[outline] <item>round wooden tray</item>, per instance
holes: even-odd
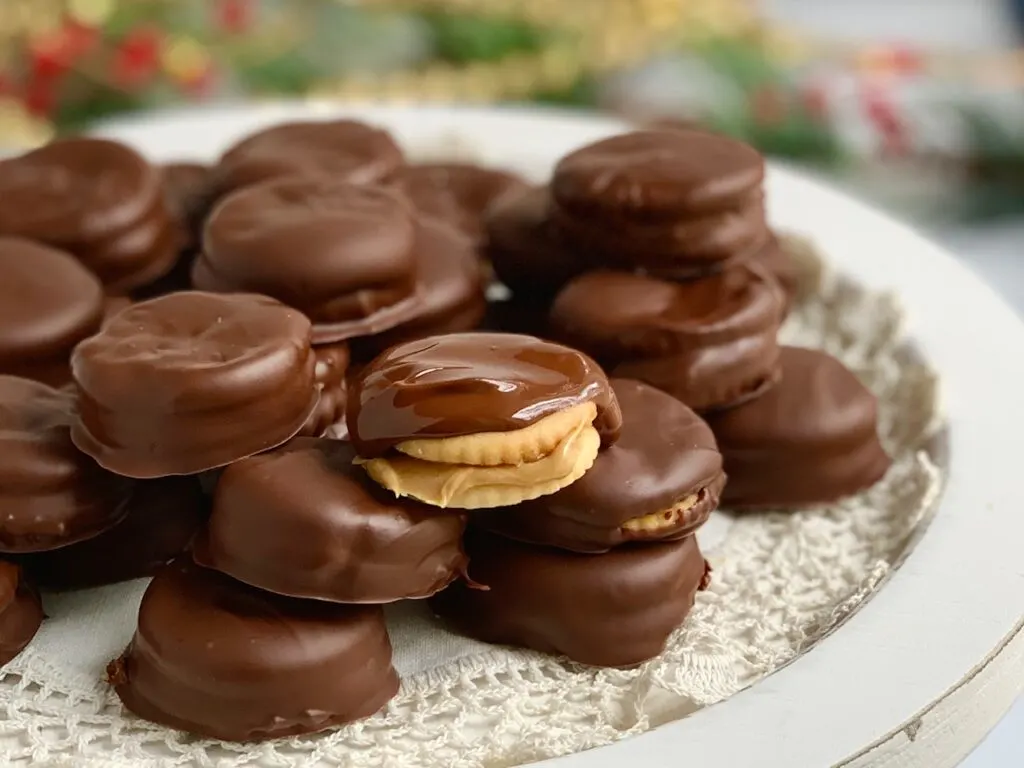
[[[875,596],[833,634],[785,668],[727,700],[633,739],[546,763],[559,768],[698,765],[702,768],[817,768],[821,766],[936,768],[955,765],[975,746],[1024,689],[1024,563],[1019,542],[1024,539],[1023,491],[1019,489],[1018,441],[1024,432],[1024,414],[1019,395],[1024,379],[1024,326],[999,298],[953,258],[905,226],[790,169],[772,167],[767,183],[770,214],[774,225],[804,233],[818,241],[843,273],[871,288],[897,292],[910,318],[909,331],[921,353],[941,375],[948,417],[949,478],[937,514],[895,572]],[[573,147],[624,129],[619,122],[549,111],[418,107],[354,107],[343,111],[389,127],[400,140],[419,146],[433,142],[441,155],[456,149],[455,134],[472,137],[470,150],[476,158],[544,175],[553,161]],[[264,123],[338,113],[339,107],[326,104],[275,104],[168,113],[105,125],[100,132],[136,145],[157,161],[211,154]]]

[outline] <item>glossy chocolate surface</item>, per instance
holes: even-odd
[[[407,166],[399,173],[398,184],[420,214],[448,225],[476,242],[483,235],[482,218],[488,207],[505,195],[525,187],[525,182],[514,174],[503,170],[466,163],[421,163]]]
[[[333,322],[363,318],[410,295],[414,287],[416,228],[406,202],[396,193],[380,187],[363,187],[321,176],[286,178],[244,189],[226,198],[212,212],[204,228],[203,251],[193,270],[193,284],[201,290],[249,291],[267,294],[306,313],[315,322]]]
[[[38,382],[0,375],[0,552],[13,553],[36,552],[63,546],[95,536],[116,524],[126,513],[125,501],[129,489],[127,482],[101,469],[93,460],[79,452],[71,441],[70,428],[76,419],[74,394],[67,390],[58,390]]]
[[[573,349],[531,337],[510,334],[468,333],[432,337],[395,346],[371,362],[352,383],[347,416],[350,438],[362,457],[380,456],[397,443],[416,437],[445,437],[521,429],[553,413],[593,400],[599,413],[594,423],[606,445],[614,441],[621,425],[621,413],[604,373],[591,358]]]
[[[759,399],[706,417],[718,441],[729,479],[722,497],[722,506],[730,509],[783,508],[804,507],[828,503],[871,486],[884,475],[892,462],[880,444],[877,432],[877,403],[875,397],[836,359],[820,351],[784,346],[781,351],[782,380]]]
[[[601,140],[569,154],[556,165],[552,180],[552,193],[559,207],[580,214],[598,214],[620,219],[651,221],[733,208],[760,188],[764,175],[764,159],[752,147],[722,135],[696,130],[636,131]]]
[[[408,598],[428,597],[446,586],[464,570],[466,559],[460,542],[466,518],[460,514],[452,514],[406,499],[399,499],[375,485],[353,461],[356,453],[350,444],[330,439],[298,438],[280,448],[236,463],[223,470],[215,490],[212,516],[206,532],[196,541],[194,556],[199,564],[218,569],[246,583],[275,593],[347,603],[385,603]]]
[[[765,248],[754,257],[757,261],[775,280],[782,291],[784,316],[788,315],[794,304],[800,292],[801,273],[795,258],[780,242],[773,234]]]
[[[62,385],[70,381],[69,362],[72,348],[80,341],[98,330],[102,321],[104,309],[103,287],[95,277],[67,253],[20,238],[0,237],[0,373],[34,378],[55,385]]]
[[[15,658],[29,643],[36,633],[44,617],[39,595],[33,587],[25,580],[21,569],[13,563],[0,561],[0,666],[5,665]]]
[[[51,590],[72,590],[106,585],[152,575],[162,566],[182,554],[208,517],[209,501],[195,476],[181,476],[134,482],[126,502],[127,513],[123,520],[96,537],[58,549],[25,556],[20,560],[32,580],[41,588]]]
[[[17,157],[0,162],[0,198],[5,202],[0,208],[0,234],[21,235],[53,244],[71,245],[106,237],[135,223],[160,197],[159,174],[142,156],[125,145],[105,139],[76,137],[56,141]]]
[[[617,377],[638,379],[670,393],[697,411],[730,405],[761,391],[778,377],[778,346],[776,340],[781,311],[778,285],[758,266],[739,266],[697,281],[678,283],[625,272],[597,271],[584,274],[569,283],[556,298],[549,317],[552,336],[589,353]]]
[[[691,279],[720,270],[724,262],[736,263],[752,258],[763,248],[769,237],[762,194],[758,191],[739,203],[737,208],[685,218],[673,222],[657,221],[624,223],[608,217],[602,219],[598,215],[580,216],[557,208],[552,221],[560,239],[570,248],[613,266],[642,269],[650,274],[676,279]]]
[[[708,568],[693,536],[677,541],[622,547],[597,557],[519,543],[479,531],[470,531],[465,540],[470,559],[469,576],[475,583],[474,587],[460,581],[430,600],[435,611],[458,631],[485,642],[520,646],[565,656],[577,662],[598,666],[625,667],[636,665],[660,653],[672,631],[681,624],[692,607],[696,593],[707,585]]]
[[[315,408],[319,395],[315,382],[315,358],[310,345],[311,324],[305,316],[267,297],[247,294],[223,295],[185,291],[130,306],[109,321],[102,331],[79,345],[72,356],[72,369],[80,397],[80,414],[71,432],[76,445],[106,467],[128,477],[147,478],[204,471],[279,445],[297,433]]]
[[[421,223],[416,252],[416,290],[418,298],[417,308],[410,318],[389,330],[351,340],[354,353],[360,360],[369,360],[393,345],[428,336],[471,331],[479,327],[486,312],[484,274],[475,251],[467,241],[443,225],[425,220]]]
[[[613,379],[611,383],[622,411],[623,425],[618,442],[601,452],[592,468],[579,480],[556,493],[507,508],[481,511],[473,516],[474,524],[522,541],[582,552],[599,553],[629,541],[679,539],[692,533],[704,523],[716,507],[724,480],[721,457],[710,429],[698,415],[670,395],[635,380]],[[655,530],[630,530],[622,527],[626,521],[670,510],[673,506],[694,494],[699,495],[696,504],[678,519]]]
[[[486,243],[485,252],[499,280],[509,288],[517,298],[550,297],[572,278],[584,271],[587,265],[583,257],[560,241],[553,227],[550,215],[551,203],[548,187],[532,187],[505,195],[489,208],[485,217]]]
[[[403,163],[402,151],[387,132],[355,120],[336,120],[281,123],[259,131],[243,139],[224,154],[212,174],[212,183],[219,194],[270,179],[293,174],[321,174],[336,180],[364,184],[381,181],[393,175]]]
[[[399,680],[390,662],[392,653],[381,609],[376,606],[351,606],[285,598],[255,589],[182,559],[161,570],[148,587],[140,606],[136,634],[122,657],[108,665],[108,677],[125,706],[140,717],[175,728],[228,741],[254,741],[318,731],[376,713],[398,690]]]
[[[316,359],[315,380],[320,392],[320,398],[316,408],[300,431],[300,435],[318,437],[335,424],[344,422],[347,397],[347,374],[350,362],[349,346],[345,341],[333,344],[314,346],[313,351]]]

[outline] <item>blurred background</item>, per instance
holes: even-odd
[[[281,97],[487,103],[534,103],[618,113],[637,122],[682,121],[702,124],[749,141],[771,156],[802,166],[926,228],[990,280],[1020,310],[1024,310],[1024,0],[374,0],[0,0],[0,151],[14,151],[122,114],[185,104]],[[967,762],[970,768],[1024,766],[1024,703]]]

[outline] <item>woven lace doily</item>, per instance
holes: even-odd
[[[392,766],[434,768],[506,766],[578,751],[619,740],[731,696],[799,656],[835,628],[880,586],[935,505],[942,474],[927,450],[941,426],[935,374],[917,359],[901,333],[901,309],[892,296],[868,293],[837,278],[812,260],[806,262],[819,285],[786,323],[781,335],[786,343],[823,348],[844,361],[880,398],[880,433],[896,461],[885,479],[865,494],[824,509],[793,514],[777,513],[714,521],[725,533],[705,551],[714,568],[712,583],[660,657],[629,671],[587,668],[537,653],[493,648],[458,638],[441,629],[420,604],[399,606],[388,616],[403,688],[385,710],[372,718],[317,736],[291,738],[254,746],[215,743],[153,725],[127,714],[101,680],[103,653],[113,656],[131,635],[134,608],[145,583],[118,587],[128,592],[61,596],[46,604],[52,626],[0,674],[0,752],[7,765],[142,768],[173,766]],[[102,650],[76,665],[68,660],[98,644]]]

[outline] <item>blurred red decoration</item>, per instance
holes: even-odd
[[[248,30],[253,22],[254,10],[253,3],[249,0],[219,0],[215,7],[217,25],[221,30],[233,34],[237,34]]]
[[[93,27],[70,20],[60,28],[40,36],[33,40],[30,45],[30,66],[33,77],[43,79],[56,79],[67,73],[78,60],[88,53],[98,41],[98,31]]]
[[[882,151],[884,155],[891,156],[903,155],[909,152],[910,146],[906,128],[892,101],[881,87],[869,83],[861,89],[861,100],[869,121],[877,128],[882,140]]]
[[[131,89],[137,88],[146,84],[156,75],[159,67],[159,54],[163,36],[158,28],[147,26],[132,29],[121,41],[115,50],[112,65],[112,73],[115,80],[120,86]]]

